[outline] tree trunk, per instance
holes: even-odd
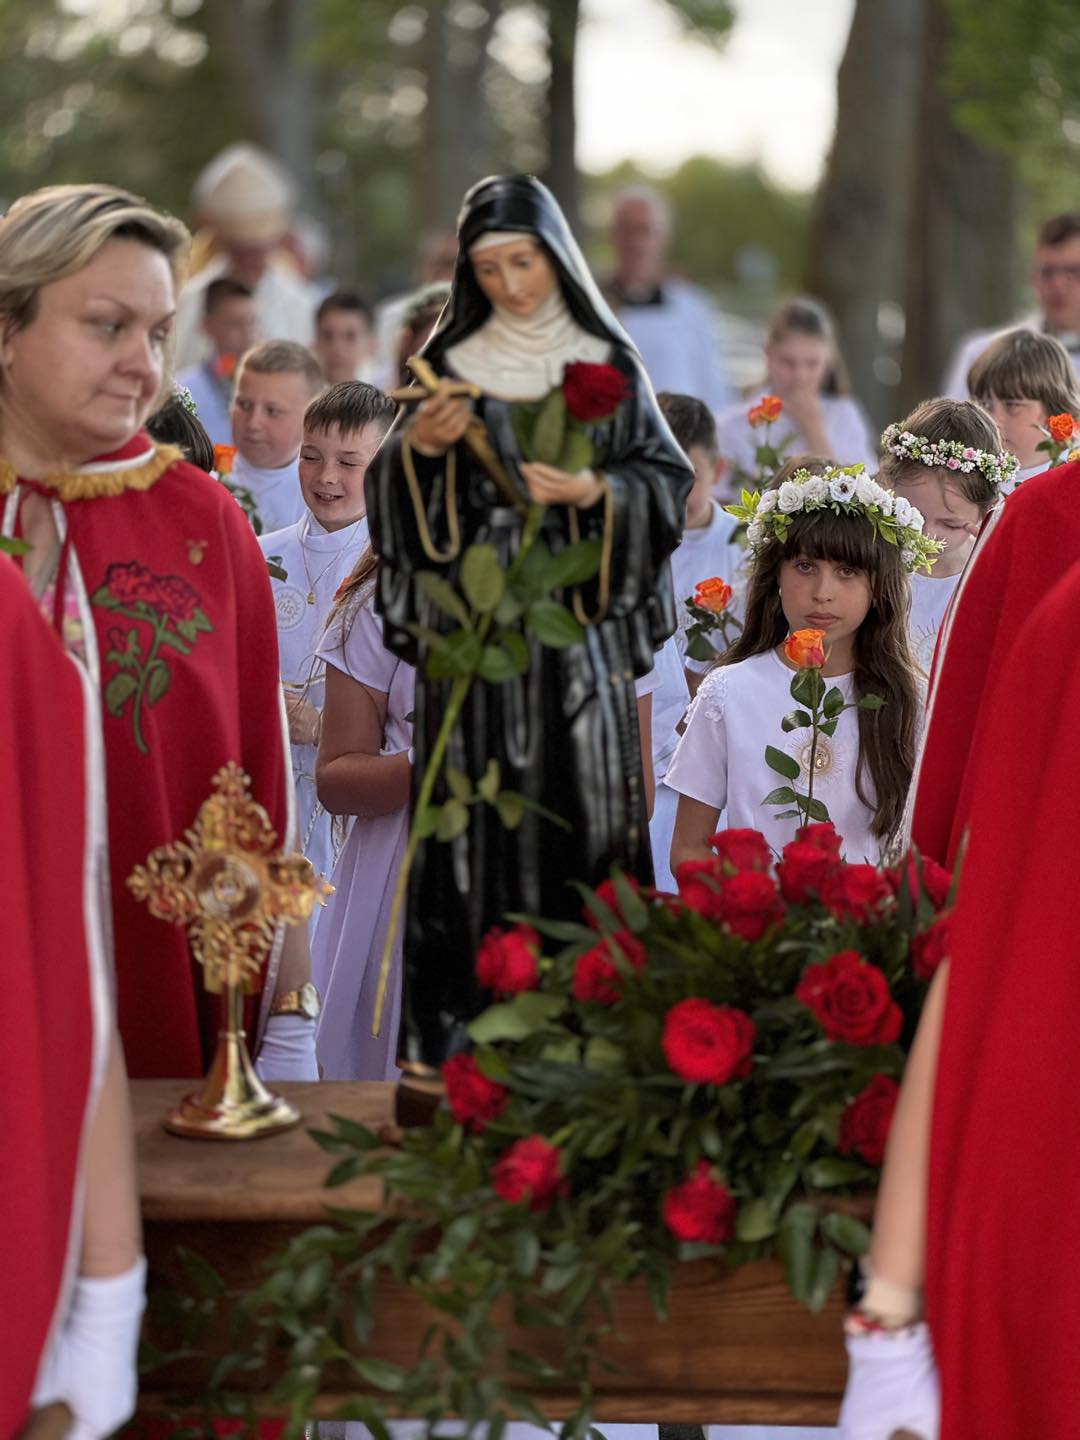
[[[880,361],[879,307],[882,301],[901,299],[902,251],[914,147],[913,138],[925,0],[857,0],[846,50],[838,74],[836,132],[812,218],[807,269],[807,289],[825,301],[835,317],[840,345],[851,373],[853,388],[875,421],[884,421],[896,407],[895,377]]]
[[[488,62],[487,50],[501,6],[501,0],[487,0],[483,24],[466,29],[454,23],[441,0],[429,4],[425,41],[428,102],[425,113],[425,157],[419,209],[425,228],[452,227],[466,189],[489,172],[492,147],[488,109],[484,94],[484,77]]]
[[[1004,153],[988,149],[956,124],[944,81],[950,38],[945,0],[928,0],[919,114],[917,183],[909,219],[905,302],[906,326],[898,417],[924,397],[939,392],[947,363],[964,332],[1007,322],[1015,313],[1017,286],[1015,241],[1018,189],[1013,162]]]
[[[548,123],[548,162],[544,178],[558,200],[573,232],[580,235],[580,199],[576,152],[575,63],[580,0],[548,0],[548,15],[550,70],[547,107]]]

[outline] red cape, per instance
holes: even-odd
[[[96,983],[92,980],[84,881],[87,824],[84,689],[75,667],[41,616],[24,580],[9,560],[0,555],[0,871],[3,892],[4,1034],[0,1049],[0,1132],[4,1140],[0,1171],[0,1436],[13,1436],[24,1422],[40,1358],[62,1299],[74,1254],[76,1175],[83,1129],[93,1088],[95,1021],[101,1026],[107,1005],[99,932]]]
[[[266,808],[282,842],[287,834],[287,785],[292,786],[282,724],[275,611],[264,557],[243,513],[226,489],[189,463],[176,462],[147,487],[64,504],[70,539],[68,571],[84,589],[95,645],[106,762],[109,853],[120,1029],[131,1078],[203,1075],[212,1055],[220,1017],[217,999],[206,994],[183,930],[154,918],[126,887],[127,878],[155,847],[181,838],[210,792],[213,775],[231,759],[251,776],[253,796]],[[114,455],[101,458],[84,471],[124,470],[154,456],[149,438],[142,434]],[[87,643],[89,670],[95,671],[94,645]]]
[[[1019,629],[1008,657],[991,665],[971,771],[969,841],[952,929],[952,959],[936,1091],[930,1177],[926,1301],[944,1388],[941,1440],[1061,1440],[1078,1432],[1080,1305],[1076,1258],[1080,1253],[1080,1147],[1076,1142],[1077,1097],[1080,1093],[1080,946],[1072,901],[1080,887],[1075,768],[1080,722],[1080,671],[1074,639],[1080,604],[1080,566],[1076,563]]]
[[[1073,462],[1026,481],[1008,500],[983,533],[946,618],[935,659],[924,745],[912,784],[915,796],[912,839],[921,851],[951,868],[970,813],[975,770],[974,757],[979,748],[986,688],[1024,619],[1080,556],[1080,462]]]

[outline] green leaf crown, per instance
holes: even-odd
[[[869,476],[861,464],[843,467],[827,467],[820,475],[801,468],[776,488],[758,492],[743,491],[740,503],[726,507],[729,513],[747,523],[747,540],[755,555],[774,540],[785,543],[795,515],[830,509],[836,514],[862,515],[871,524],[877,536],[900,550],[903,563],[909,572],[920,570],[929,573],[936,557],[944,547],[942,543],[923,535],[924,519],[919,511]]]

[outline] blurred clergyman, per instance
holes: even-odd
[[[1080,210],[1056,215],[1044,221],[1039,230],[1030,278],[1040,306],[1037,311],[998,329],[978,331],[967,336],[960,342],[943,383],[943,393],[957,399],[969,399],[968,376],[974,363],[993,341],[1010,330],[1024,328],[1051,335],[1063,344],[1069,353],[1075,370],[1080,376]]]
[[[192,272],[178,300],[176,369],[200,363],[211,355],[212,343],[203,328],[205,289],[216,279],[227,277],[245,284],[255,293],[257,336],[310,343],[319,293],[299,274],[288,245],[293,194],[287,175],[273,158],[251,145],[242,143],[228,146],[200,173],[192,192],[193,211],[200,228],[195,241]]]

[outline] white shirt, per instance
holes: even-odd
[[[320,299],[319,291],[286,264],[272,262],[255,287],[257,330],[259,339],[285,339],[309,346],[314,336],[314,315]],[[205,309],[205,290],[213,280],[228,275],[228,263],[226,257],[220,256],[212,260],[184,285],[178,297],[175,327],[176,341],[174,368],[179,369],[198,364],[212,355],[212,343],[201,327]]]
[[[652,694],[651,730],[653,771],[658,783],[666,775],[668,766],[678,744],[679,736],[676,728],[682,719],[690,702],[689,692],[678,648],[674,637],[669,637],[654,657],[654,668],[635,681],[635,692],[638,699]]]
[[[768,431],[770,444],[778,448],[788,437],[793,437],[783,453],[785,460],[809,449],[807,442],[784,412],[771,427],[752,428],[747,417],[749,409],[761,400],[766,391],[727,409],[717,419],[719,453],[736,469],[750,476],[757,472],[756,450]],[[877,445],[864,412],[856,399],[850,394],[833,395],[818,395],[824,429],[831,453],[838,465],[863,464],[872,475],[878,467]],[[733,488],[725,476],[725,488]]]
[[[929,676],[938,633],[946,611],[963,573],[961,569],[955,575],[937,578],[920,573],[910,575],[911,605],[909,620],[909,640],[913,657],[924,672]]]
[[[230,414],[231,383],[223,381],[213,374],[208,361],[181,371],[176,377],[178,383],[188,388],[196,405],[198,419],[213,444],[232,445],[232,430]]]
[[[691,395],[702,400],[715,415],[732,400],[733,389],[725,369],[720,342],[722,321],[706,292],[680,278],[669,278],[662,282],[660,303],[616,306],[617,317],[639,351],[654,389]]]
[[[665,778],[668,786],[719,811],[727,809],[727,826],[759,829],[777,852],[794,839],[800,821],[775,817],[790,806],[761,804],[765,796],[787,781],[765,763],[765,746],[770,745],[791,755],[800,763],[801,775],[793,786],[806,795],[811,732],[806,729],[783,733],[780,722],[796,705],[789,691],[795,673],[771,650],[735,664],[715,667],[707,674],[689,710],[687,726]],[[859,752],[857,712],[853,709],[841,713],[834,736],[819,738],[814,796],[824,802],[842,840],[844,857],[850,862],[879,861],[881,844],[871,833],[872,813],[856,795],[855,778]],[[826,677],[827,687],[837,687],[849,704],[854,698],[854,682],[851,675]],[[868,775],[863,786],[871,789]]]
[[[1047,458],[1034,465],[1018,469],[1009,481],[1002,484],[999,493],[1004,498],[1011,494],[1025,481],[1048,470],[1050,466],[1049,456]]]
[[[304,518],[292,526],[261,535],[258,540],[265,556],[278,556],[287,576],[286,580],[270,577],[277,618],[280,676],[289,693],[301,696],[322,712],[325,696],[325,667],[318,653],[337,589],[350,573],[369,539],[367,518],[341,530],[328,532],[306,508]],[[293,744],[290,748],[297,798],[298,818],[302,848],[318,872],[330,875],[335,857],[330,818],[318,803],[315,787],[316,744]]]
[[[739,522],[725,511],[719,502],[713,498],[709,522],[702,528],[685,528],[681,541],[671,556],[671,565],[679,625],[675,637],[681,659],[686,659],[686,631],[692,620],[684,602],[692,597],[697,584],[704,580],[716,577],[726,580],[735,590],[730,609],[739,614],[745,586],[745,563],[749,552],[731,538]]]
[[[299,482],[298,456],[286,466],[273,469],[263,469],[252,465],[238,452],[235,458],[232,471],[227,477],[230,484],[248,490],[254,498],[262,536],[294,525],[308,513]]]

